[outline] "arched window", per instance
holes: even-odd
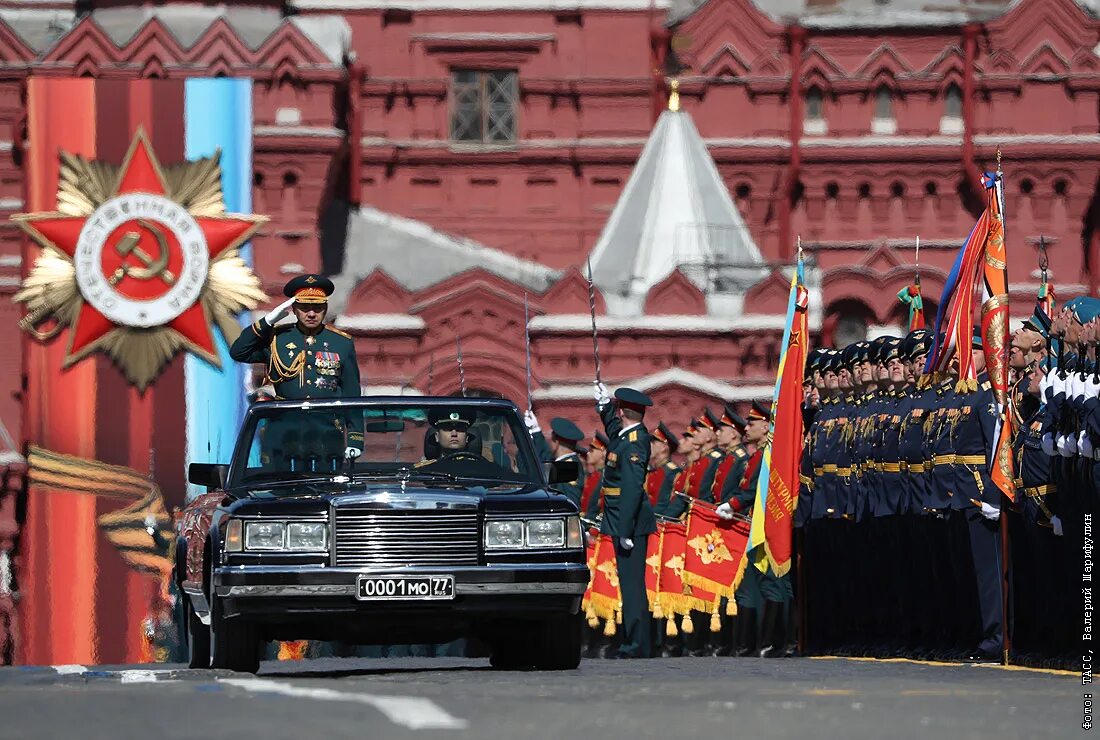
[[[813,85],[804,94],[804,117],[803,130],[806,135],[825,135],[827,131],[827,124],[824,114],[824,94],[820,87]]]
[[[824,95],[820,88],[815,85],[810,87],[805,94],[805,118],[809,121],[815,121],[824,119]]]
[[[874,91],[874,108],[871,128],[872,134],[885,135],[892,135],[896,133],[897,126],[894,114],[894,107],[893,92],[886,84],[880,84]]]
[[[884,83],[875,90],[875,98],[874,117],[881,120],[894,119],[893,102],[893,95],[891,91]]]
[[[947,88],[944,95],[944,116],[951,118],[961,118],[962,114],[963,98],[961,88],[955,83],[951,83]]]

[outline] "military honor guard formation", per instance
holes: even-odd
[[[732,400],[717,410],[702,409],[685,430],[672,430],[644,394],[620,387],[612,401],[598,379],[594,393],[605,428],[588,437],[569,419],[553,418],[548,442],[534,413],[527,412],[527,425],[545,459],[582,458],[588,470],[579,482],[558,488],[579,506],[589,526],[590,587],[584,598],[588,657],[834,655],[1015,663],[1067,669],[1080,666],[1085,627],[1082,576],[1100,477],[1092,472],[1100,459],[1100,298],[1078,296],[1057,309],[1042,250],[1042,280],[1032,316],[1013,328],[1009,324],[1000,172],[985,175],[989,205],[958,254],[933,326],[926,328],[919,279],[898,293],[909,309],[909,332],[834,348],[806,346],[801,262],[792,287],[784,354],[772,404],[753,403],[743,418]],[[980,311],[973,294],[984,290]]]

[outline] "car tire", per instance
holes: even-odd
[[[185,593],[181,596],[185,600],[186,616],[186,632],[188,663],[188,667],[194,669],[204,669],[210,667],[210,630],[199,618],[194,609],[190,596]]]
[[[581,615],[568,614],[547,620],[541,626],[541,639],[537,641],[535,667],[540,670],[573,670],[579,667],[582,654],[582,626]]]
[[[210,657],[210,667],[216,669],[227,669],[239,672],[258,673],[263,644],[254,625],[240,618],[227,618],[223,616],[222,600],[215,594],[211,579],[209,602],[211,609],[209,635]]]

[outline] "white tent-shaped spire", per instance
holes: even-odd
[[[662,113],[592,253],[591,260],[594,283],[602,290],[612,315],[640,315],[648,291],[678,268],[707,294],[730,290],[714,283],[720,273],[736,278],[746,268],[762,265],[762,257],[689,114],[678,109],[678,94],[674,89],[669,108]],[[749,284],[759,278],[759,271],[753,268],[749,277]]]

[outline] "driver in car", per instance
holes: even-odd
[[[425,442],[425,459],[432,460],[449,457],[465,457],[475,454],[480,456],[481,450],[480,440],[470,429],[474,421],[467,409],[445,409],[433,413],[430,417],[431,428]]]

